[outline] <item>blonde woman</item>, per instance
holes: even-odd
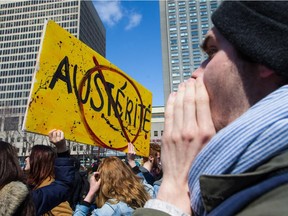
[[[146,201],[150,198],[143,185],[140,180],[125,163],[116,157],[111,157],[103,159],[99,166],[98,171],[90,179],[90,189],[88,193],[83,202],[77,205],[74,214],[76,216],[89,214],[90,205],[95,199],[96,208],[93,210],[91,215],[95,216],[99,215],[103,215],[107,216],[112,215],[132,215],[135,209],[143,207]]]

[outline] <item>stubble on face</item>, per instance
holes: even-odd
[[[239,57],[234,47],[218,32],[216,28],[213,28],[208,35],[209,39],[206,43],[206,50],[209,50],[211,46],[218,51],[206,62],[203,68],[204,76],[204,80],[210,99],[210,104],[212,116],[216,131],[218,131],[225,127],[245,112],[251,105],[249,101],[248,91],[253,91],[253,76],[251,71],[253,67]]]

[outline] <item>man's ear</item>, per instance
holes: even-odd
[[[261,65],[259,65],[258,68],[259,74],[261,78],[268,78],[275,74],[274,70],[271,69],[266,67],[267,66]]]
[[[150,155],[149,157],[149,161],[152,162],[153,162],[154,158],[154,157]]]

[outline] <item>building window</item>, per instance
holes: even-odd
[[[182,56],[189,56],[189,52],[185,51],[187,52],[182,52]]]
[[[176,25],[176,21],[174,20],[173,20],[169,22],[170,26],[172,25]]]
[[[176,46],[171,46],[171,48],[169,49],[173,50],[177,50],[179,48]]]
[[[158,131],[154,131],[154,136],[157,137],[158,135]]]
[[[198,49],[199,48],[199,44],[192,44],[192,48],[194,49]]]
[[[182,40],[181,38],[181,43],[188,43],[188,39],[187,38],[183,38]]]
[[[187,22],[187,20],[180,20],[179,23],[182,24],[186,24]]]
[[[180,73],[178,72],[173,72],[172,75],[174,77],[180,76]]]
[[[198,29],[198,25],[196,24],[192,25],[191,26],[192,31],[193,30]]]
[[[177,39],[172,39],[174,40],[170,40],[170,44],[177,44]]]
[[[199,41],[198,37],[194,37],[196,38],[192,38],[192,42],[195,43],[199,43]]]
[[[180,80],[173,80],[172,83],[175,84],[179,84],[180,82]]]
[[[185,76],[189,76],[190,78],[191,74],[190,71],[188,72],[184,72],[183,75]],[[190,67],[189,68],[190,70]]]

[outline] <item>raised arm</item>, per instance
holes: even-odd
[[[36,207],[37,215],[41,215],[46,212],[50,210],[64,201],[66,201],[70,195],[71,190],[73,186],[73,183],[75,175],[75,171],[74,162],[69,156],[69,152],[66,146],[64,137],[64,133],[56,130],[54,130],[49,133],[49,138],[52,143],[54,143],[57,149],[58,157],[55,161],[55,167],[54,165],[55,173],[55,181],[49,185],[32,191],[32,197]],[[59,157],[59,154],[62,154],[63,157]]]

